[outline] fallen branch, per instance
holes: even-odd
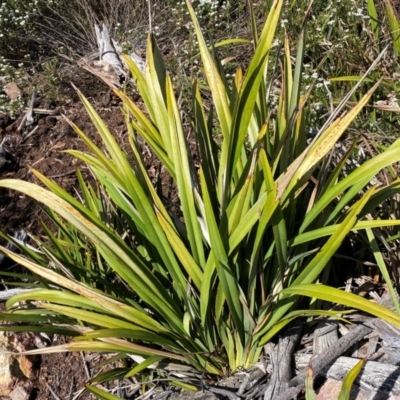
[[[13,288],[15,289],[10,289],[2,291],[0,291],[0,301],[5,301],[12,297],[12,296],[37,290],[37,289],[30,288],[32,289],[24,288]]]

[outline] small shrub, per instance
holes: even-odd
[[[365,231],[373,249],[374,229],[399,225],[399,220],[383,219],[375,221],[369,218],[381,203],[390,197],[399,183],[370,187],[371,180],[383,169],[400,160],[400,140],[346,175],[342,174],[349,152],[336,164],[329,164],[326,156],[370,99],[379,81],[343,115],[344,102],[338,107],[311,142],[307,138],[307,97],[301,93],[305,29],[301,30],[296,61],[292,64],[289,39],[284,37],[282,56],[277,52],[283,66],[275,110],[270,110],[268,63],[284,0],[275,0],[260,36],[254,31],[255,49],[246,72],[238,68],[230,86],[221,63],[209,50],[191,4],[187,4],[199,46],[205,85],[194,79],[192,89],[191,132],[186,130],[171,79],[153,35],[149,34],[146,73],[144,77],[130,58],[126,59],[143,102],[140,107],[120,89],[112,89],[122,99],[133,160],[132,164],[89,102],[80,96],[103,141],[105,152],[98,147],[75,125],[71,124],[88,147],[88,153],[69,151],[89,166],[98,183],[98,187],[89,186],[77,171],[81,192],[80,202],[38,172],[33,171],[45,187],[10,179],[0,180],[0,187],[17,190],[34,198],[49,208],[49,215],[59,231],[56,235],[46,226],[46,241],[36,239],[38,251],[19,245],[25,257],[1,248],[4,253],[29,269],[40,282],[38,290],[15,296],[7,302],[8,311],[0,314],[2,320],[26,323],[21,326],[2,326],[3,330],[35,330],[67,334],[75,338],[70,343],[44,351],[99,351],[116,353],[121,358],[129,354],[136,364],[117,371],[118,376],[130,377],[151,365],[157,367],[162,359],[189,366],[209,376],[222,375],[250,366],[259,359],[264,344],[296,317],[322,314],[337,317],[338,311],[312,309],[306,298],[319,299],[360,309],[400,326],[400,317],[393,312],[358,296],[316,282],[327,283],[324,273],[331,265],[331,260],[351,231]],[[158,158],[177,195],[172,208],[164,193],[154,187],[142,157],[139,135]],[[190,156],[189,133],[197,148],[197,162]],[[205,106],[204,97],[210,99],[210,107]],[[92,379],[96,382],[106,378],[102,375]],[[387,285],[394,291],[388,278]]]

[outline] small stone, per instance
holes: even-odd
[[[30,396],[24,388],[20,386],[18,386],[13,389],[13,391],[9,394],[9,398],[12,400],[28,400]]]

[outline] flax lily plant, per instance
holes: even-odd
[[[301,33],[296,64],[292,65],[288,42],[285,38],[280,98],[276,110],[270,109],[269,70],[273,41],[284,0],[275,0],[260,36],[254,31],[254,54],[245,73],[238,67],[232,85],[227,81],[222,65],[211,53],[189,2],[188,7],[198,39],[207,89],[193,81],[192,134],[197,146],[197,164],[190,155],[186,128],[174,92],[172,81],[153,37],[149,34],[146,70],[143,76],[131,59],[125,58],[144,104],[139,106],[120,89],[113,89],[122,101],[132,154],[128,157],[89,102],[80,95],[107,151],[100,150],[76,125],[71,124],[87,146],[88,152],[69,151],[90,168],[98,183],[96,187],[89,185],[77,170],[81,193],[79,201],[48,178],[33,170],[42,186],[10,179],[0,180],[0,187],[19,191],[43,203],[57,228],[57,233],[44,225],[47,240],[36,239],[38,250],[19,244],[25,256],[0,248],[8,256],[31,271],[35,290],[12,297],[6,304],[10,310],[0,314],[2,320],[20,322],[17,326],[2,326],[3,330],[22,330],[63,333],[74,337],[71,342],[44,351],[95,351],[117,353],[121,358],[128,354],[136,361],[135,366],[118,369],[118,377],[129,377],[148,367],[159,368],[164,360],[212,375],[222,376],[239,368],[247,368],[259,359],[264,344],[296,317],[322,314],[338,316],[336,311],[309,310],[309,297],[360,309],[400,326],[400,317],[395,313],[358,296],[316,282],[348,234],[365,230],[373,237],[374,229],[400,224],[399,220],[369,220],[378,205],[400,188],[400,179],[387,186],[374,186],[369,183],[380,170],[400,160],[400,139],[393,143],[388,149],[345,176],[340,173],[350,152],[336,165],[327,165],[326,156],[370,98],[376,85],[353,108],[337,117],[339,110],[312,141],[307,141],[305,124],[308,96],[300,93],[305,30]],[[143,160],[139,136],[159,159],[178,195],[173,212],[163,192],[153,185]],[[212,107],[205,107],[203,93],[211,93]]]

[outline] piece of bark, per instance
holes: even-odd
[[[101,73],[106,75],[109,80],[111,73],[107,66],[108,64],[119,78],[126,77],[127,73],[129,69],[124,60],[121,56],[122,52],[122,48],[111,38],[107,27],[104,23],[101,29],[95,24],[95,30],[99,51],[100,61],[96,62],[95,65]],[[133,51],[129,56],[137,66],[143,75],[145,74],[145,68],[146,62],[138,55]]]
[[[325,353],[317,357],[312,363],[312,368],[315,375],[319,374],[323,367],[330,363],[334,360],[340,356],[345,352],[352,346],[373,330],[368,327],[363,325],[359,325],[354,329],[344,336],[339,339],[333,347],[326,349]],[[301,390],[304,386],[306,372],[302,372],[290,381],[289,385],[290,387],[301,386]]]
[[[120,76],[125,76],[126,74],[122,67],[122,63],[116,51],[108,30],[107,26],[103,23],[101,30],[97,24],[95,26],[96,37],[99,50],[100,61],[104,61],[113,67],[116,74]]]
[[[366,355],[367,359],[369,359],[375,354],[376,354],[379,338],[379,335],[375,333],[373,333],[369,336],[369,340]]]
[[[276,399],[282,391],[288,388],[290,379],[292,375],[292,360],[293,354],[301,335],[302,327],[300,320],[296,320],[287,329],[276,345],[269,343],[265,346],[266,353],[269,354],[272,367],[272,373],[264,394],[264,400]]]
[[[134,52],[133,52],[129,54],[129,55],[134,62],[137,66],[143,75],[145,74],[146,61],[144,60]]]
[[[313,348],[313,355],[315,356],[324,353],[327,348],[335,344],[339,338],[338,335],[337,322],[327,320],[318,324],[316,329],[314,333]]]
[[[372,329],[363,325],[359,325],[346,335],[339,339],[335,345],[327,349],[325,353],[318,356],[311,364],[311,366],[315,376],[317,376],[325,366],[337,358],[365,336],[370,333]],[[305,386],[305,378],[308,371],[304,371],[299,374],[289,382],[289,386],[286,390],[281,392],[274,400],[289,400],[295,398],[302,391]]]
[[[400,367],[396,365],[386,364],[379,362],[371,361],[367,361],[360,374],[354,384],[362,390],[373,392],[380,396],[382,395],[389,396],[400,396]],[[342,382],[350,370],[360,360],[356,358],[342,356],[325,366],[319,373],[319,375]],[[306,368],[308,365],[312,355],[304,354],[297,358],[297,364],[298,368]]]
[[[366,323],[366,324],[371,327],[382,340],[382,350],[385,354],[380,361],[385,363],[396,364],[400,363],[400,328],[397,327],[383,320],[377,319],[372,320]]]
[[[376,392],[377,394],[396,395],[400,395],[400,368],[399,366],[372,361],[367,361],[360,374],[355,380],[354,385],[359,387],[364,390],[371,392]],[[323,376],[334,379],[342,382],[349,372],[357,363],[359,359],[347,357],[339,357],[335,362],[324,367],[320,373]]]
[[[324,353],[316,357],[316,359],[312,362],[311,367],[314,372],[314,376],[318,375],[322,368],[337,358],[345,352],[352,346],[373,330],[365,325],[360,325],[341,338],[332,346],[326,349]],[[286,388],[283,384],[280,387],[280,391],[275,393],[274,400],[289,400],[295,398],[305,386],[305,379],[307,371],[305,371],[292,378]]]

